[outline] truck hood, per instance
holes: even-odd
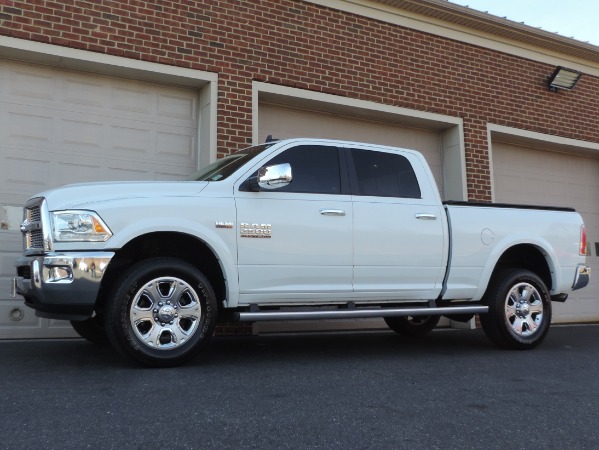
[[[93,205],[102,202],[126,199],[168,197],[188,197],[197,195],[207,186],[208,182],[183,181],[173,182],[163,182],[159,181],[151,182],[142,181],[140,182],[107,182],[72,184],[67,185],[40,193],[35,197],[45,197],[50,210],[71,209],[93,209]]]

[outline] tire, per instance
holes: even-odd
[[[423,336],[431,332],[436,326],[440,320],[440,316],[398,316],[396,317],[384,317],[384,319],[389,328],[399,334],[406,336]]]
[[[488,338],[499,347],[524,350],[532,349],[541,343],[549,330],[552,312],[550,295],[543,281],[535,274],[527,270],[519,269],[513,269],[500,272],[494,277],[482,301],[489,307],[489,312],[480,316],[481,325]]]
[[[141,262],[131,267],[115,285],[110,295],[106,311],[105,324],[109,341],[118,351],[143,365],[154,367],[167,367],[179,365],[194,357],[212,337],[216,323],[217,307],[215,294],[207,278],[197,269],[189,263],[173,258],[156,258]]]
[[[104,324],[104,318],[98,315],[96,315],[83,321],[72,321],[70,322],[74,330],[83,338],[90,342],[97,344],[107,344],[109,343]]]

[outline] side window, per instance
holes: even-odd
[[[290,163],[292,170],[292,182],[287,186],[272,192],[293,192],[304,193],[337,194],[341,194],[341,184],[340,169],[338,152],[337,147],[308,145],[292,147],[263,164],[267,166],[285,163]]]
[[[350,149],[356,173],[357,186],[352,187],[353,195],[411,198],[421,198],[421,191],[415,173],[408,159],[401,155],[390,153],[366,150]]]

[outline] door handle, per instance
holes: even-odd
[[[437,218],[437,216],[433,214],[421,213],[415,215],[416,218],[422,220],[436,220]]]
[[[345,212],[344,210],[336,209],[320,209],[320,214],[322,215],[335,216],[345,216]]]

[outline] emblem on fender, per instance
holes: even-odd
[[[271,224],[258,224],[240,223],[240,237],[259,238],[271,238],[272,226]]]
[[[219,221],[215,222],[215,228],[231,229],[234,227],[233,222],[225,222]]]

